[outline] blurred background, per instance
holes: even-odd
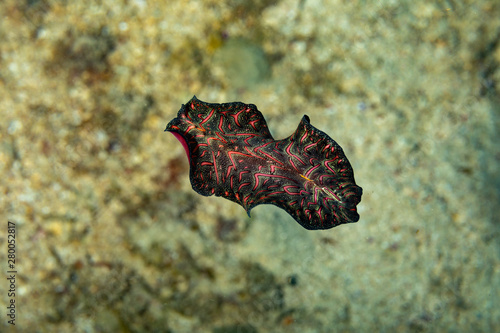
[[[5,0],[0,3],[0,156],[1,268],[7,275],[7,220],[16,223],[16,327],[18,332],[481,332],[500,331],[500,133],[500,3],[496,1],[340,1],[334,0],[124,1]],[[271,205],[256,206],[250,219],[239,205],[221,198],[203,197],[191,190],[188,162],[181,144],[163,128],[194,94],[203,101],[217,103],[239,101],[259,106],[275,139],[282,139],[292,134],[304,114],[309,115],[312,124],[335,139],[343,148],[354,169],[356,181],[363,189],[359,222],[323,231],[306,231],[285,212]],[[14,329],[6,320],[8,280],[0,283],[3,310],[0,331]]]

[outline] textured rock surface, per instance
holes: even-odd
[[[5,0],[0,5],[0,145],[0,210],[4,226],[0,239],[5,245],[7,219],[17,223],[18,273],[16,300],[19,306],[17,331],[100,332],[106,331],[243,332],[482,331],[500,331],[500,253],[498,208],[500,183],[499,87],[500,77],[500,6],[492,1],[407,2],[283,1],[167,1],[163,6],[142,1],[27,1]],[[190,188],[185,154],[181,145],[163,129],[184,102],[194,95],[209,102],[241,101],[256,104],[264,113],[275,138],[284,138],[306,112],[318,128],[332,135],[346,151],[364,193],[358,223],[320,232],[306,232],[285,213],[272,206],[258,206],[249,219],[238,204],[196,195]],[[237,79],[242,62],[230,57],[243,53],[248,66]],[[0,286],[2,305],[7,299],[4,281]],[[6,251],[3,245],[0,260],[6,264]],[[8,325],[3,317],[0,331]]]

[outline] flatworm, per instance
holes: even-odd
[[[183,145],[189,158],[191,183],[194,190],[204,196],[216,195],[240,204],[250,216],[250,210],[260,204],[273,204],[285,210],[302,226],[307,229],[328,229],[341,224],[357,222],[359,218],[356,208],[362,197],[362,188],[355,184],[353,170],[341,147],[325,133],[311,125],[308,116],[304,115],[295,132],[288,138],[281,140],[274,140],[269,131],[265,119],[255,105],[238,102],[218,104],[200,101],[195,96],[186,104],[182,105],[176,118],[169,122],[165,130],[173,133]]]

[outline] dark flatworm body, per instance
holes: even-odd
[[[249,215],[252,208],[260,204],[273,204],[285,210],[301,225],[307,229],[328,229],[344,223],[356,222],[360,219],[355,207],[361,200],[362,188],[356,185],[352,168],[341,147],[326,134],[311,125],[308,116],[304,116],[295,132],[288,138],[281,140],[274,140],[269,131],[264,117],[254,104],[244,104],[239,102],[218,104],[202,102],[194,96],[189,102],[181,107],[176,118],[169,122],[165,130],[173,133],[183,145],[188,155],[190,166],[190,178],[193,189],[203,196],[217,195],[242,205]]]

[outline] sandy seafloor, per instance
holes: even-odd
[[[7,275],[7,220],[16,223],[16,326],[7,324],[6,309],[8,281],[2,277],[0,331],[47,332],[500,332],[500,133],[500,3],[496,1],[315,1],[311,0],[203,1],[81,1],[5,0],[0,3],[0,161],[1,261],[2,276]],[[285,212],[272,205],[256,206],[250,219],[240,206],[222,198],[198,196],[191,188],[185,151],[175,138],[162,130],[193,95],[206,102],[241,102],[256,104],[265,116],[272,134],[279,139],[290,136],[304,114],[344,148],[364,193],[359,207],[360,222],[322,231],[306,231]]]

